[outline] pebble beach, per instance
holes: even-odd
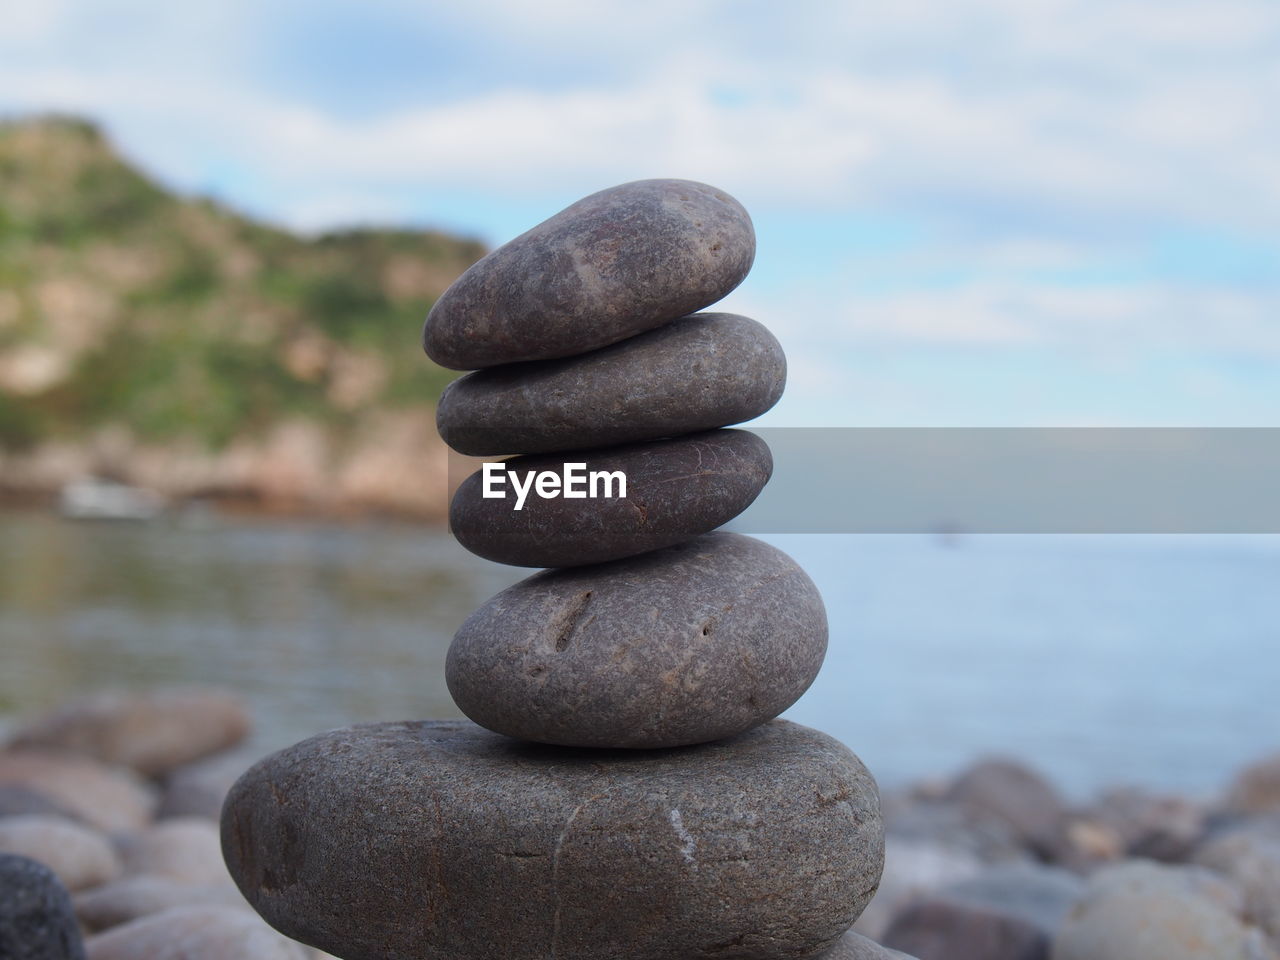
[[[1083,802],[1070,802],[1038,771],[1014,760],[990,758],[937,780],[883,793],[886,848],[884,877],[854,931],[831,957],[884,957],[871,942],[925,960],[1269,960],[1280,944],[1280,753],[1242,770],[1214,796],[1205,800],[1129,789],[1105,790]],[[273,931],[250,909],[224,865],[216,824],[226,792],[257,758],[245,745],[253,727],[249,711],[237,695],[213,689],[177,688],[85,696],[44,715],[10,718],[12,731],[0,754],[0,952],[13,957],[78,956],[140,960],[301,960],[326,956]],[[33,903],[43,904],[47,921],[38,930],[25,925]]]

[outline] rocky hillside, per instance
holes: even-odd
[[[479,244],[436,233],[360,230],[307,239],[251,220],[211,201],[176,196],[127,163],[93,125],[72,119],[47,118],[0,124],[0,485],[11,490],[51,490],[85,472],[107,473],[178,496],[238,497],[281,505],[435,513],[442,504],[443,453],[432,425],[432,405],[451,374],[431,365],[419,348],[420,325],[434,298],[483,251]]]

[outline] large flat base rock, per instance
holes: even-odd
[[[414,722],[365,725],[316,736],[261,761],[235,785],[221,819],[224,854],[242,893],[269,922],[287,935],[350,960],[487,960],[495,955],[562,960],[686,960],[698,956],[736,960],[804,960],[833,944],[857,917],[876,889],[883,862],[883,835],[875,783],[857,758],[829,736],[785,721],[774,721],[729,741],[662,751],[605,751],[541,746],[503,737],[466,722]]]

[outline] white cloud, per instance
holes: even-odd
[[[749,44],[742,31],[708,29],[736,15],[722,4],[595,5],[569,0],[532,9],[512,0],[488,0],[448,15],[471,20],[476,30],[520,34],[571,57],[601,32],[615,40],[617,59],[630,65],[612,85],[483,89],[374,116],[353,117],[246,83],[236,73],[237,4],[218,16],[169,14],[166,28],[187,40],[197,28],[210,38],[190,73],[146,61],[73,63],[48,42],[46,56],[0,66],[0,94],[10,105],[90,110],[112,119],[134,149],[188,177],[212,149],[277,181],[358,195],[376,184],[476,187],[497,193],[602,184],[661,172],[712,180],[764,203],[887,208],[972,223],[979,207],[1027,220],[1072,220],[1112,224],[1136,217],[1259,225],[1280,215],[1280,131],[1273,121],[1280,80],[1274,46],[1280,39],[1280,6],[1243,0],[1203,3],[1145,0],[1035,2],[920,0],[878,6],[800,2],[776,45]],[[225,48],[226,69],[219,73],[217,50]]]
[[[1139,351],[1179,352],[1210,357],[1280,361],[1280,293],[1261,294],[1220,287],[1173,286],[1151,283],[1113,286],[1076,286],[1016,278],[968,280],[946,288],[848,296],[836,301],[820,297],[806,302],[791,294],[784,297],[739,296],[733,308],[768,321],[799,353],[839,353],[843,350],[919,345],[1016,348],[1036,346],[1061,349],[1101,359]]]

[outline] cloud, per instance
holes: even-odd
[[[569,58],[603,48],[619,61],[616,81],[605,84],[486,88],[480,61],[472,88],[441,100],[425,89],[419,104],[361,116],[342,115],[236,75],[238,29],[253,11],[233,3],[218,16],[171,14],[156,26],[188,42],[196,25],[212,38],[188,71],[168,53],[158,63],[61,56],[57,42],[46,43],[47,55],[0,67],[0,86],[9,105],[90,110],[107,116],[140,152],[174,165],[181,180],[213,152],[279,182],[354,194],[389,183],[418,188],[477,187],[500,193],[568,189],[665,172],[710,179],[761,203],[827,209],[888,209],[971,226],[978,220],[1093,230],[1124,228],[1135,218],[1258,226],[1280,215],[1280,133],[1272,119],[1280,87],[1280,7],[1237,0],[1212,4],[1142,0],[1046,2],[912,0],[894,5],[798,4],[773,47],[764,42],[774,15],[761,14],[752,34],[724,4],[595,5],[568,0],[532,8],[509,0],[485,0],[446,14],[483,36],[519,37]],[[163,141],[189,142],[186,155]],[[219,45],[231,47],[219,72]]]

